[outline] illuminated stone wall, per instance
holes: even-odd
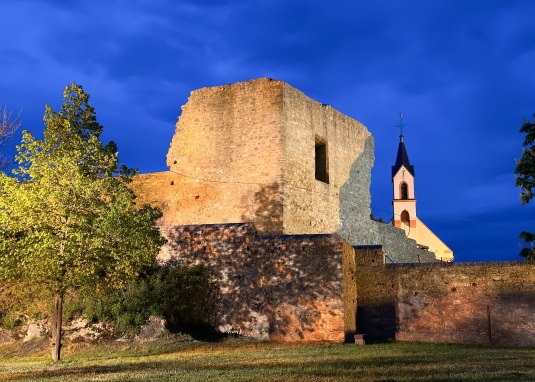
[[[306,96],[298,90],[284,83],[283,99],[284,143],[283,195],[284,233],[333,233],[339,231],[342,224],[350,225],[357,221],[369,221],[371,200],[370,195],[371,169],[373,165],[373,137],[364,125],[338,111],[331,106],[322,104]],[[315,145],[320,143],[325,144],[327,153],[328,183],[315,178]]]
[[[365,126],[330,107],[318,103],[284,82],[263,78],[235,84],[194,90],[183,108],[167,157],[169,172],[140,175],[135,179],[134,188],[142,204],[147,202],[161,207],[165,215],[160,225],[248,222],[255,222],[260,232],[271,233],[334,233],[339,229],[341,217],[347,221],[368,219],[370,212],[370,180],[373,163],[373,138]],[[329,184],[315,179],[315,144],[319,138],[327,145]],[[341,212],[341,206],[347,210]]]
[[[403,341],[413,341],[503,345],[510,346],[535,346],[535,264],[498,262],[414,264],[385,265],[383,252],[380,246],[356,248],[357,310],[357,330],[374,338],[392,338]]]
[[[424,265],[412,268],[401,268],[396,270],[399,282],[397,313],[399,325],[395,339],[412,341],[484,344],[494,344],[508,346],[535,346],[535,265],[498,263],[480,263],[466,264],[450,264]]]
[[[138,176],[133,185],[141,203],[148,202],[161,208],[165,216],[160,223],[163,227],[179,224],[254,222],[262,232],[282,233],[282,188],[281,184],[283,152],[282,97],[282,82],[264,79],[200,89],[191,92],[188,101],[183,107],[167,157],[168,172]]]
[[[352,337],[355,330],[356,292],[354,274],[354,250],[337,235],[259,235],[253,223],[238,224],[177,226],[164,231],[170,242],[162,250],[161,261],[177,261],[182,264],[204,263],[215,273],[220,287],[218,302],[211,323],[222,332],[237,333],[255,338],[288,341],[334,341],[341,342]]]

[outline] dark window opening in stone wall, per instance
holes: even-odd
[[[329,183],[328,164],[327,144],[324,142],[318,142],[318,139],[316,139],[315,152],[315,177],[316,179],[325,183]]]

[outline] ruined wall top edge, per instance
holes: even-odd
[[[211,86],[207,86],[192,90],[190,93],[190,97],[204,96],[207,93],[221,92],[235,88],[243,88],[263,84],[271,84],[275,86],[281,86],[284,90],[298,93],[303,97],[312,102],[343,117],[361,126],[368,132],[369,132],[367,128],[363,123],[352,117],[342,112],[329,104],[323,103],[307,95],[302,91],[288,83],[282,80],[265,77],[260,77],[258,78],[227,84]]]

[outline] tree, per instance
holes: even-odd
[[[164,240],[153,222],[162,215],[160,211],[149,206],[136,207],[134,193],[127,186],[135,172],[118,163],[117,147],[113,142],[103,145],[99,138],[103,128],[96,122],[95,110],[88,104],[89,96],[79,85],[73,83],[64,90],[64,102],[59,112],[55,112],[47,104],[44,117],[45,127],[43,140],[36,139],[31,133],[24,131],[21,145],[17,147],[17,166],[13,171],[14,176],[0,175],[0,279],[29,280],[50,289],[54,296],[54,313],[52,319],[52,357],[54,361],[60,360],[63,299],[67,291],[89,286],[93,288],[120,287],[138,273],[141,268],[152,264]]]
[[[7,110],[4,106],[4,110],[0,110],[0,147],[4,146],[6,142],[15,132],[20,126],[19,117],[20,113],[13,118],[12,116],[12,112]],[[0,171],[4,169],[8,164],[4,154],[0,153]]]
[[[520,132],[525,134],[525,139],[523,145],[522,157],[517,162],[517,166],[515,171],[516,181],[516,186],[520,188],[521,192],[520,196],[522,205],[528,204],[534,196],[535,180],[535,120],[531,122],[524,121],[522,126]],[[525,231],[520,234],[520,238],[523,240],[531,247],[522,248],[520,255],[529,260],[535,260],[535,233]]]

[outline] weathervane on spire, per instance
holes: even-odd
[[[407,126],[403,123],[403,112],[399,112],[400,121],[398,125],[396,126],[400,128],[400,141],[403,141],[403,127]]]

